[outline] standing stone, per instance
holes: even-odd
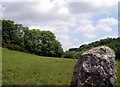
[[[113,87],[115,86],[116,76],[116,69],[115,58],[115,54],[113,50],[108,47],[104,46],[99,46],[101,47],[96,47],[90,50],[83,53],[78,60],[74,68],[73,78],[71,83],[71,87]]]

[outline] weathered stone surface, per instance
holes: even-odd
[[[116,71],[115,56],[114,51],[108,47],[104,46],[99,46],[101,47],[96,47],[90,50],[83,53],[78,60],[74,68],[73,78],[71,84],[72,87],[114,87],[115,85],[116,75]]]

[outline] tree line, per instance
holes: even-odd
[[[63,57],[68,58],[79,58],[79,57],[83,52],[88,50],[94,47],[101,46],[107,46],[111,48],[115,51],[116,57],[116,59],[120,59],[120,37],[116,38],[109,38],[109,37],[105,39],[101,39],[98,41],[92,42],[88,44],[84,44],[82,45],[78,48],[71,48],[63,54]]]
[[[16,24],[14,21],[10,20],[0,20],[0,35],[2,34],[2,40],[0,36],[0,42],[2,41],[2,42],[2,46],[12,50],[23,51],[21,52],[26,52],[42,56],[56,57],[73,58],[79,58],[79,57],[83,52],[88,50],[94,47],[101,46],[105,45],[111,48],[115,51],[116,57],[116,59],[120,59],[120,37],[116,38],[109,38],[109,37],[105,39],[101,39],[98,41],[92,42],[88,44],[84,44],[82,45],[78,48],[70,48],[68,51],[64,52],[60,42],[57,40],[55,34],[50,31],[42,31],[39,29],[31,29],[30,31],[29,27],[25,27],[21,24]]]
[[[13,21],[9,20],[0,20],[0,22],[2,25],[2,38],[3,38],[2,42],[2,46],[12,50],[23,51],[21,52],[26,52],[42,56],[59,57],[63,54],[63,49],[59,41],[57,40],[55,34],[50,31],[42,31],[39,29],[31,29],[30,31],[29,27],[25,27],[21,24],[17,24]]]

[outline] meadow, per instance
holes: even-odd
[[[3,81],[2,79],[3,85],[69,85],[71,81],[72,77],[73,68],[75,63],[76,63],[76,60],[70,59],[58,58],[46,57],[38,56],[30,54],[14,51],[9,50],[5,49],[3,49],[3,56],[2,62],[3,62],[2,66],[3,70]]]
[[[5,85],[70,85],[72,79],[73,69],[74,66],[77,60],[75,59],[56,58],[51,57],[47,57],[37,56],[32,54],[24,53],[16,51],[12,51],[4,48],[2,50],[2,84]],[[120,67],[120,62],[118,59],[116,63],[117,65],[117,83],[116,83],[118,87],[120,86]]]

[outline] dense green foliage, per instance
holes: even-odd
[[[0,19],[0,48],[2,45],[2,23]]]
[[[59,57],[63,54],[63,50],[61,46],[60,42],[57,41],[55,36],[54,33],[53,33],[49,31],[40,31],[39,29],[35,29],[29,30],[29,28],[28,27],[24,27],[20,24],[15,24],[13,21],[9,20],[2,20],[2,30],[3,43],[2,43],[4,48],[5,47],[6,47],[13,50],[28,52],[34,54],[45,56]]]
[[[104,45],[107,46],[111,48],[115,51],[115,54],[116,54],[116,59],[120,59],[120,38],[119,37],[118,38],[106,38],[106,39],[102,39],[100,41],[96,41],[88,44],[84,44],[79,47],[79,48],[71,48],[69,50],[65,52],[66,53],[66,52],[76,52],[79,53],[79,55],[82,54],[83,52],[90,49],[94,47],[97,47],[97,46],[103,46]],[[76,55],[77,56],[77,55]],[[78,58],[78,57],[77,58]]]
[[[2,81],[3,85],[70,85],[71,79],[72,81],[73,69],[75,62],[76,64],[76,59],[72,59],[58,58],[37,56],[35,55],[25,53],[13,51],[7,49],[3,49],[3,56],[2,60],[3,62],[2,66],[3,68],[2,73],[3,73],[2,77],[3,77]],[[120,66],[120,60],[117,60],[116,65],[117,63],[117,87],[119,87],[120,85]]]
[[[64,52],[65,53],[61,56],[64,58],[69,58],[73,59],[74,58],[75,60],[77,52],[71,51],[68,51]]]

